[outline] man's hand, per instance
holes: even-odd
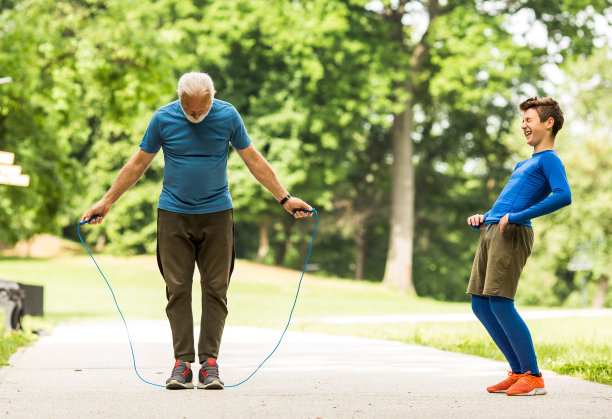
[[[100,224],[109,211],[113,204],[106,203],[103,199],[95,204],[86,212],[84,214],[81,219],[81,222],[85,221],[97,216],[97,218],[91,221],[90,224]]]
[[[296,218],[300,218],[308,216],[312,216],[314,214],[311,212],[306,212],[302,210],[312,211],[312,207],[300,199],[295,197],[290,197],[283,205],[286,211],[293,215]]]
[[[471,227],[475,227],[479,229],[482,229],[484,221],[484,215],[480,214],[476,214],[469,217],[468,216],[467,222]]]
[[[499,222],[499,226],[500,232],[502,232],[503,234],[504,229],[509,222],[509,213],[508,213],[502,217]]]

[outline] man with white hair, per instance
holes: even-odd
[[[217,358],[227,312],[227,291],[234,264],[234,231],[232,202],[228,186],[227,167],[229,144],[235,149],[255,178],[272,193],[286,211],[299,218],[311,215],[312,207],[300,199],[290,196],[277,177],[271,166],[255,148],[248,136],[240,115],[231,104],[214,98],[215,92],[212,79],[205,73],[191,72],[183,75],[178,82],[178,99],[157,110],[151,120],[137,152],[120,171],[114,183],[102,199],[85,212],[81,220],[90,220],[91,225],[101,223],[117,200],[142,177],[159,150],[163,149],[165,162],[162,191],[158,202],[157,235],[157,256],[159,269],[165,281],[168,303],[166,309],[172,332],[175,363],[171,376],[165,384],[168,389],[193,388],[191,364],[195,359],[191,297],[193,272],[196,263],[201,274],[202,309],[197,356],[200,363],[198,389],[222,389],[224,384],[219,377]]]

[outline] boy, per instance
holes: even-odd
[[[514,307],[514,300],[521,272],[532,250],[534,237],[530,219],[551,213],[571,203],[571,193],[563,164],[554,150],[555,137],[565,121],[559,103],[551,98],[539,99],[535,97],[522,102],[519,107],[524,113],[521,127],[528,143],[534,149],[532,157],[519,163],[490,211],[483,215],[475,214],[466,220],[473,229],[482,230],[480,237],[467,292],[472,295],[472,309],[508,361],[511,368],[506,379],[495,385],[488,387],[487,391],[492,393],[503,392],[510,396],[547,394],[542,375],[539,371],[530,333],[526,325]]]

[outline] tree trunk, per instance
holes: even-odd
[[[285,233],[284,245],[278,248],[278,250],[275,255],[275,264],[278,266],[283,266],[285,261],[286,252],[291,245],[291,234],[293,227],[296,223],[294,223],[292,218],[288,217],[284,217],[283,225]]]
[[[592,303],[592,309],[599,309],[603,308],[605,302],[605,298],[607,291],[609,283],[609,276],[603,275],[600,279],[595,296]]]
[[[105,244],[107,239],[105,234],[103,232],[98,238],[98,239],[94,248],[95,252],[97,252],[98,253],[103,251]]]
[[[413,152],[413,145],[411,137],[412,123],[412,101],[409,100],[405,111],[395,117],[392,134],[394,160],[392,173],[391,212],[391,223],[388,252],[383,282],[387,285],[397,288],[403,292],[414,292],[414,287],[412,281],[412,261],[414,222],[414,168],[412,160]]]
[[[265,258],[268,253],[269,249],[269,245],[268,232],[270,222],[268,218],[265,218],[259,225],[259,244],[256,261],[260,263],[264,262]]]
[[[354,279],[359,280],[364,279],[365,273],[365,250],[366,248],[365,243],[366,229],[362,217],[357,217],[356,228],[354,238],[355,236],[356,260],[356,266],[355,270]]]
[[[419,42],[411,52],[409,70],[411,74],[404,86],[399,86],[407,95],[404,111],[395,117],[392,129],[392,140],[394,157],[392,175],[390,237],[387,258],[383,283],[404,292],[414,292],[412,277],[413,244],[415,209],[415,172],[413,162],[413,144],[411,136],[413,129],[413,110],[416,84],[429,50],[427,41],[428,31],[426,31]],[[400,51],[404,50],[405,40],[402,18],[409,0],[401,0],[396,10],[387,9],[389,19],[397,25],[397,30],[394,37]],[[441,13],[438,7],[438,0],[429,0],[424,3],[429,15],[429,26]]]

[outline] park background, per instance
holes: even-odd
[[[29,187],[0,185],[0,245],[4,250],[44,233],[76,242],[78,221],[87,208],[104,194],[125,162],[135,153],[154,110],[175,99],[176,81],[186,71],[206,71],[214,78],[218,98],[232,103],[241,114],[253,143],[271,163],[286,188],[318,209],[320,220],[310,265],[316,278],[339,278],[337,288],[314,282],[339,300],[354,289],[381,296],[380,310],[386,311],[427,298],[428,310],[449,311],[436,302],[469,302],[465,290],[479,234],[466,225],[467,216],[488,211],[517,162],[532,155],[520,129],[519,103],[531,96],[553,96],[561,102],[567,121],[557,137],[556,148],[565,165],[574,198],[571,206],[533,221],[536,245],[522,278],[517,297],[521,304],[542,307],[612,307],[609,284],[612,213],[612,127],[608,115],[612,109],[611,34],[612,4],[607,0],[529,1],[440,0],[376,2],[353,0],[276,1],[114,0],[51,1],[47,0],[0,0],[0,77],[11,77],[12,82],[0,85],[0,150],[15,153],[15,161],[30,178]],[[235,209],[237,257],[267,265],[301,270],[314,224],[305,220],[294,221],[252,177],[235,152],[230,152],[228,171]],[[115,205],[103,225],[82,229],[95,254],[120,257],[154,254],[156,206],[164,170],[161,152],[140,182]],[[76,269],[70,259],[47,260],[41,269],[36,260],[4,256],[0,261],[0,278],[42,285],[52,294],[51,278]],[[601,338],[592,334],[598,365],[610,374],[610,346],[599,346]],[[56,314],[56,320],[79,317],[78,309],[71,316]],[[80,273],[81,279],[97,273]]]

